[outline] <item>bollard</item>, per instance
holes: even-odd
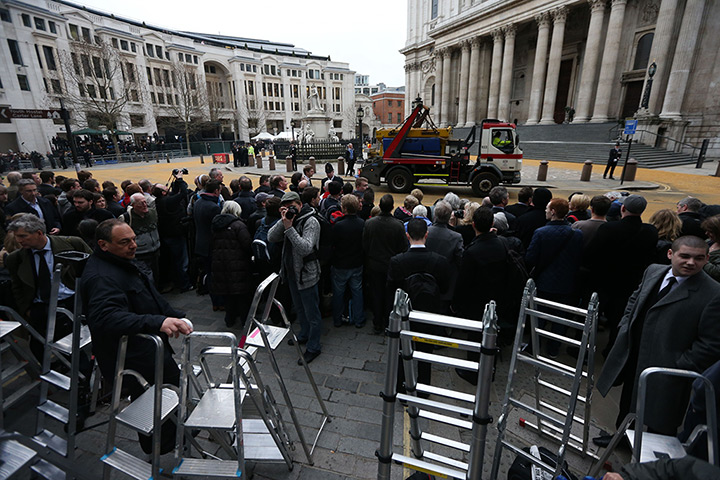
[[[200,154],[200,160],[201,164],[204,164],[204,158],[202,154]]]
[[[286,172],[290,173],[293,172],[292,165],[292,158],[291,156],[287,156],[286,159]]]
[[[537,181],[546,181],[547,179],[548,166],[549,162],[546,160],[542,160],[538,169]]]
[[[168,154],[166,154],[166,163],[171,163],[170,160],[170,155]]]
[[[308,159],[310,166],[314,169],[312,170],[317,171],[316,166],[316,160],[314,156],[312,156]]]
[[[626,164],[625,174],[623,180],[627,182],[634,181],[636,176],[637,168],[637,160],[634,158],[630,158]]]
[[[344,157],[341,156],[337,158],[338,164],[337,174],[340,176],[344,176],[345,174],[345,170]]]
[[[275,169],[275,159],[274,155],[269,155],[268,158],[269,166],[269,170],[274,171]]]
[[[718,166],[717,168],[714,176],[716,177],[720,177],[720,161],[718,162]]]
[[[593,162],[590,160],[586,160],[584,163],[583,169],[582,169],[580,181],[586,181],[586,182],[591,180],[592,168]]]
[[[262,169],[263,168],[262,157],[263,156],[256,156],[256,165],[258,169]]]

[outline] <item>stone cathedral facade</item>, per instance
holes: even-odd
[[[720,2],[712,0],[408,0],[407,41],[401,52],[405,55],[406,106],[419,94],[432,109],[433,116],[441,125],[468,126],[487,118],[514,121],[526,125],[550,125],[563,122],[584,123],[614,122],[631,116],[640,119],[639,129],[646,131],[642,142],[669,148],[680,148],[670,138],[698,147],[706,137],[710,142],[709,157],[720,157]]]

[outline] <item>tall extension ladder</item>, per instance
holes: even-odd
[[[492,420],[488,414],[494,359],[496,354],[497,320],[494,301],[486,305],[482,322],[417,311],[410,311],[408,294],[401,290],[397,290],[388,330],[388,362],[385,386],[381,396],[384,400],[380,448],[375,452],[379,460],[377,480],[389,480],[392,462],[443,478],[452,478],[460,480],[480,479],[482,472],[487,426]],[[478,383],[475,395],[418,383],[413,360],[419,360],[478,372]],[[411,448],[415,458],[392,452],[395,405],[396,399],[406,403],[410,424]],[[411,322],[463,330],[483,331],[482,343],[429,334],[411,330]],[[467,444],[422,431],[420,425],[419,418],[471,430],[471,443]],[[479,363],[447,356],[413,350],[412,341],[427,343],[480,354]],[[458,451],[469,458],[469,463],[425,450],[424,442],[441,445]],[[398,354],[402,349],[406,394],[397,394]],[[432,394],[443,398],[443,402],[417,397],[418,393]],[[473,408],[452,403],[448,399],[454,399]]]
[[[506,390],[498,425],[498,435],[496,443],[491,479],[497,476],[504,447],[556,476],[560,474],[568,446],[584,455],[596,457],[589,449],[589,428],[592,392],[594,384],[594,359],[598,309],[598,298],[596,293],[592,294],[587,309],[566,305],[537,297],[534,281],[529,279],[524,290],[510,365]],[[536,423],[520,418],[521,425],[535,430],[541,435],[559,442],[556,467],[549,465],[505,439],[508,416],[512,408],[523,410],[537,418]],[[519,363],[528,365],[534,369],[534,407],[515,397],[516,375]],[[545,341],[554,341],[577,348],[579,353],[572,365],[541,354],[541,337]],[[530,344],[532,349],[530,353],[523,352],[523,336],[527,317],[530,321]],[[553,331],[553,327],[564,327],[582,334],[578,341],[573,335],[565,335]],[[560,405],[554,405],[545,397],[550,394],[568,399]],[[581,430],[580,437],[572,433],[574,424],[578,425]],[[564,314],[570,317],[584,317],[584,322],[560,316]],[[576,411],[578,402],[585,405],[582,413]],[[545,326],[539,327],[539,319],[545,320]],[[584,382],[584,396],[579,393]]]
[[[0,310],[6,313],[12,320],[0,321],[0,430],[4,428],[4,412],[17,403],[38,386],[40,382],[36,379],[40,372],[40,365],[29,350],[18,344],[13,334],[23,325],[30,326],[14,310],[3,306]],[[6,385],[11,385],[19,378],[24,370],[28,380],[23,386],[16,388],[7,398],[5,391]],[[14,361],[3,367],[2,355],[6,352],[13,355]]]

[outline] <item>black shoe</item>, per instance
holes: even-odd
[[[310,363],[316,358],[320,355],[320,351],[313,352],[308,350],[306,350],[303,355],[303,357],[305,361],[305,363],[309,364]],[[298,359],[298,365],[302,365],[303,364],[302,360]]]
[[[615,180],[615,179],[612,175],[610,178],[611,180]]]
[[[603,179],[606,179],[606,175],[603,175]]]
[[[303,345],[307,344],[308,340],[309,339],[302,339],[298,338],[298,343],[299,345]],[[292,339],[294,338],[290,338],[287,343],[288,345],[293,346],[295,345],[295,341]]]
[[[597,446],[603,448],[607,448],[611,441],[612,441],[613,435],[608,434],[606,433],[592,439],[592,442]]]
[[[477,374],[471,371],[459,368],[455,368],[456,372],[460,378],[466,381],[474,386],[477,386],[478,380]]]

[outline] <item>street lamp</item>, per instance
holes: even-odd
[[[364,114],[364,110],[360,105],[357,110],[356,114],[358,121],[358,125],[359,133],[358,138],[359,138],[361,145],[362,143],[362,119],[364,118],[365,112]]]
[[[643,95],[641,104],[641,108],[649,108],[649,99],[651,91],[653,81],[653,77],[657,70],[657,64],[653,61],[651,65],[649,66],[648,71],[648,78]]]
[[[292,135],[293,143],[295,140],[295,132],[296,124],[295,120],[291,120],[290,124],[291,126]]]

